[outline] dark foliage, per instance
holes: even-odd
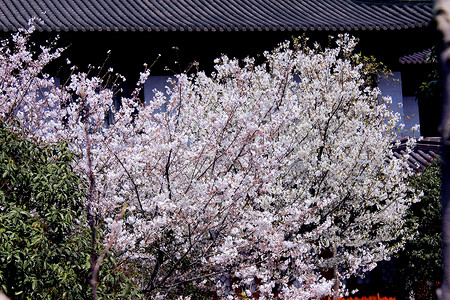
[[[12,299],[88,299],[92,297],[92,291],[89,285],[90,271],[91,237],[89,228],[86,223],[86,214],[83,206],[85,183],[72,169],[71,164],[73,157],[66,144],[47,145],[23,139],[20,132],[14,131],[0,125],[0,289]],[[127,280],[112,256],[108,255],[104,261],[100,270],[98,295],[104,297],[130,295],[131,281]],[[98,243],[96,251],[100,251],[102,246]]]
[[[394,277],[393,288],[396,293],[397,299],[409,299],[410,290],[414,292],[415,299],[437,299],[435,291],[440,282],[442,276],[441,257],[441,179],[440,160],[436,159],[424,172],[411,178],[412,185],[417,189],[423,191],[424,195],[421,202],[413,204],[408,213],[408,225],[413,226],[417,223],[417,235],[405,245],[405,248],[394,261]]]

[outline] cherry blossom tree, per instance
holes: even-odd
[[[197,291],[207,291],[230,298],[257,293],[261,299],[311,299],[345,292],[344,279],[371,270],[379,261],[389,259],[410,235],[403,218],[409,205],[418,199],[417,193],[404,182],[409,170],[405,158],[396,158],[391,151],[399,115],[389,108],[390,99],[381,97],[379,90],[367,84],[363,65],[357,63],[353,50],[357,41],[345,35],[336,40],[335,47],[322,50],[316,45],[309,47],[297,42],[285,42],[273,51],[264,53],[265,62],[260,64],[251,58],[240,60],[223,57],[217,59],[215,73],[180,74],[171,82],[165,94],[159,91],[148,106],[139,100],[139,88],[149,76],[149,70],[142,73],[137,89],[130,98],[121,98],[121,107],[117,109],[113,106],[114,88],[108,88],[101,77],[91,77],[84,73],[73,73],[67,85],[58,88],[49,76],[42,72],[43,67],[60,55],[61,50],[43,47],[39,54],[32,53],[26,45],[31,29],[19,31],[12,39],[13,47],[4,43],[0,53],[0,120],[21,126],[31,135],[50,143],[64,139],[78,156],[74,168],[90,181],[88,210],[95,220],[103,220],[111,230],[104,250],[114,248],[146,296],[158,298],[188,296]],[[105,114],[114,113],[114,121],[106,127]]]

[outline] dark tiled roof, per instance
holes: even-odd
[[[409,166],[417,173],[423,171],[435,158],[440,156],[442,152],[441,139],[440,137],[427,137],[417,142],[414,148],[410,154],[408,161]],[[405,147],[406,137],[399,140],[401,142],[400,146],[394,149],[394,156],[400,158],[401,154],[405,154]]]
[[[0,31],[10,31],[27,26],[27,21],[32,17],[39,17],[45,23],[37,28],[42,31],[248,31],[271,31],[284,30],[288,31],[321,30],[345,31],[354,30],[394,30],[427,26],[432,20],[432,1],[396,0],[380,0],[376,1],[364,0],[244,0],[76,0],[0,0]]]
[[[399,62],[402,64],[427,64],[428,62],[426,58],[431,54],[431,49],[428,49],[423,51],[414,53],[410,55],[404,56],[399,59]]]

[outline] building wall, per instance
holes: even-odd
[[[155,90],[161,92],[165,93],[166,89],[165,87],[168,86],[170,87],[170,83],[167,82],[170,77],[171,76],[149,76],[149,77],[144,84],[143,90],[144,94],[144,99],[146,104],[149,104],[152,100],[155,95]]]
[[[410,129],[417,124],[420,124],[419,115],[419,106],[415,96],[404,96],[402,90],[402,79],[401,72],[393,72],[393,76],[387,78],[380,76],[378,86],[382,92],[382,96],[390,96],[392,99],[391,109],[399,113],[401,117],[400,123],[405,125],[403,129],[399,130],[399,136],[420,136],[420,130],[414,134]],[[170,76],[150,76],[145,83],[143,90],[145,103],[148,105],[155,95],[155,90],[165,93],[166,87],[171,85],[167,82]]]
[[[393,75],[388,77],[382,76],[379,77],[379,84],[378,86],[381,91],[383,97],[386,96],[390,96],[392,99],[392,103],[390,107],[392,110],[399,113],[401,117],[400,124],[404,124],[404,127],[399,130],[399,136],[411,136],[415,135],[416,137],[420,135],[420,130],[414,134],[411,129],[411,128],[417,124],[420,124],[419,117],[419,107],[417,102],[414,96],[403,96],[402,87],[402,76],[401,72],[393,72]]]

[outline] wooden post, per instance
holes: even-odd
[[[436,0],[434,8],[438,30],[442,33],[443,41],[443,46],[439,58],[441,65],[441,71],[443,83],[442,119],[440,127],[440,131],[443,139],[442,166],[442,250],[443,262],[442,260],[443,272],[442,285],[438,292],[438,296],[440,300],[450,300],[450,210],[449,202],[450,198],[450,0]]]

